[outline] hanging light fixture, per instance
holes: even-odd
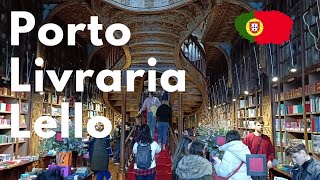
[[[244,94],[247,95],[249,94],[248,87],[248,78],[247,80],[248,75],[246,74],[245,75],[246,86],[245,89]],[[243,55],[244,67],[245,71],[244,69],[245,74],[247,71],[246,66],[246,60],[244,56]]]
[[[233,101],[234,102],[237,100],[234,98]]]
[[[277,76],[273,76],[275,77],[272,77],[272,81],[274,82],[278,81],[278,77]]]
[[[291,43],[291,40],[289,40],[289,44],[291,59],[291,63],[290,72],[295,73],[293,72],[297,72],[297,69],[295,65],[294,66],[293,55]]]
[[[274,74],[273,70],[274,66],[273,63],[273,59],[271,51],[271,46],[269,43],[269,50],[271,65],[271,73],[272,81],[274,82],[278,81],[278,77],[275,75]]]

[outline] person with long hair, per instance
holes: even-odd
[[[157,142],[154,141],[151,136],[150,129],[148,125],[142,125],[137,140],[134,145],[133,148],[133,153],[135,156],[134,170],[136,178],[136,180],[154,180],[156,172],[156,167],[155,154],[158,154],[161,150],[161,149]]]
[[[158,98],[154,96],[154,92],[149,92],[149,97],[145,99],[143,105],[139,111],[138,114],[139,115],[145,110],[147,110],[147,122],[151,130],[151,136],[153,139],[155,134],[156,120],[156,113],[157,109],[161,104],[161,103]]]
[[[180,140],[174,155],[172,163],[172,180],[174,180],[178,179],[176,174],[175,172],[179,162],[182,158],[188,155],[188,145],[192,142],[191,138],[187,137],[188,136],[183,136]]]
[[[249,180],[252,178],[251,177],[247,175],[246,158],[246,154],[251,154],[249,149],[241,140],[240,133],[236,130],[231,130],[227,132],[226,137],[226,144],[225,144],[219,148],[220,150],[225,152],[223,156],[222,160],[221,160],[217,157],[212,158],[215,160],[214,168],[217,176],[225,178],[232,180]]]
[[[176,173],[178,178],[178,180],[190,179],[195,180],[212,180],[212,177],[213,171],[211,162],[204,158],[205,156],[205,144],[201,142],[196,140],[196,141],[192,142],[189,149],[189,155],[188,155],[184,157],[180,160],[176,169]]]

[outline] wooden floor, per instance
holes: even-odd
[[[109,161],[109,170],[112,176],[112,180],[118,180],[118,178],[117,175],[118,177],[119,165],[115,165],[113,161]],[[93,180],[96,180],[96,176],[94,176]]]

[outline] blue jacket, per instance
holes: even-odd
[[[305,163],[304,165],[300,166],[297,164],[294,166],[291,172],[292,180],[319,180],[320,178],[320,162],[313,158],[310,161]]]

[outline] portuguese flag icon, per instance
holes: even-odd
[[[293,20],[288,16],[281,12],[277,11],[250,11],[252,12],[242,14],[236,18],[235,22],[235,26],[240,35],[244,38],[249,40],[251,42],[255,42],[259,44],[281,44],[286,41],[290,40],[291,31],[292,31]]]

